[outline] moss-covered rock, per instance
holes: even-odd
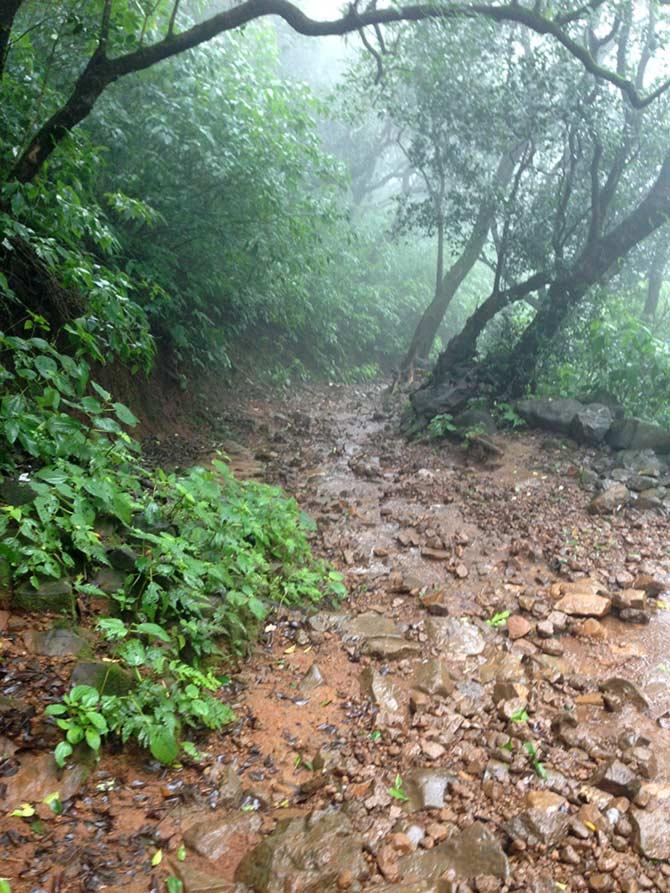
[[[88,685],[97,689],[101,694],[110,695],[125,695],[135,687],[135,681],[131,674],[112,661],[81,661],[76,664],[71,677],[71,685]]]
[[[15,587],[11,597],[11,608],[28,611],[43,612],[68,613],[72,611],[73,597],[73,591],[71,582],[65,578],[60,580],[45,580],[36,587],[27,582]]]

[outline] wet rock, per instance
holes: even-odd
[[[447,653],[450,659],[462,660],[468,657],[480,654],[484,651],[485,643],[482,633],[474,624],[465,619],[449,618],[434,618],[430,617],[425,624],[426,632],[431,645]]]
[[[343,639],[346,643],[363,639],[390,637],[403,638],[402,631],[394,621],[382,614],[370,611],[348,619],[342,624]]]
[[[3,783],[7,785],[2,807],[10,811],[22,803],[41,803],[48,795],[58,792],[62,802],[69,800],[79,792],[88,776],[90,770],[88,766],[81,764],[59,770],[51,753],[31,754],[18,752],[19,768],[16,774],[3,778]]]
[[[655,798],[645,809],[633,807],[629,814],[633,830],[633,838],[635,849],[642,855],[650,859],[670,861],[670,785],[654,786]]]
[[[630,800],[634,799],[641,787],[641,781],[627,765],[618,760],[614,759],[604,764],[595,774],[590,783],[596,787],[616,797],[625,797]]]
[[[604,639],[608,636],[604,626],[599,621],[592,617],[585,619],[577,628],[577,631],[579,635],[589,638],[598,639]]]
[[[526,799],[526,809],[505,824],[504,829],[513,840],[521,840],[531,846],[544,845],[548,847],[554,847],[560,842],[566,833],[570,818],[567,801],[559,795],[547,790],[529,792]]]
[[[522,661],[522,656],[517,647],[514,651],[504,651],[499,647],[488,647],[483,654],[487,661],[479,668],[479,680],[483,684],[493,681],[522,681],[525,677],[525,671]]]
[[[400,689],[389,677],[378,672],[371,667],[367,667],[360,675],[360,683],[362,694],[378,707],[381,713],[398,713],[400,709]]]
[[[73,598],[73,591],[71,582],[66,579],[56,581],[52,580],[44,580],[35,587],[28,583],[21,584],[14,589],[11,599],[12,608],[28,611],[59,613],[67,613],[72,610]]]
[[[403,858],[400,862],[400,868],[405,882],[422,882],[430,885],[449,872],[455,881],[465,881],[480,877],[494,877],[506,882],[509,876],[509,867],[507,859],[496,837],[482,823],[475,823],[451,837],[447,841],[432,849],[424,852],[417,852]]]
[[[300,688],[301,692],[308,693],[321,686],[325,683],[325,681],[321,671],[317,664],[313,662],[308,671],[304,674],[300,683]]]
[[[384,637],[380,638],[371,638],[366,640],[362,646],[362,653],[382,660],[398,660],[414,656],[420,653],[421,649],[417,643],[394,637]]]
[[[628,588],[614,594],[613,599],[613,605],[618,609],[625,609],[644,610],[647,606],[647,596],[645,590],[640,590]]]
[[[417,664],[411,683],[413,688],[428,695],[433,696],[447,697],[452,694],[455,688],[455,684],[449,672],[447,663],[441,659],[433,659]]]
[[[188,847],[210,861],[216,861],[224,874],[232,877],[240,858],[240,854],[258,842],[262,822],[261,817],[255,814],[234,814],[230,816],[208,816],[202,820],[188,827],[184,834],[184,841]]]
[[[611,600],[603,596],[587,591],[581,592],[573,591],[563,596],[555,606],[557,610],[569,616],[591,617],[600,618],[609,613],[611,606]]]
[[[136,683],[131,674],[112,661],[80,661],[74,667],[71,677],[71,685],[88,685],[97,689],[101,694],[112,695],[125,695],[134,688]]]
[[[528,398],[517,402],[516,408],[520,416],[531,426],[554,431],[564,434],[569,434],[575,416],[584,410],[583,404],[575,400],[559,398]]]
[[[238,889],[235,884],[222,878],[218,871],[206,872],[186,863],[176,860],[172,865],[173,870],[183,884],[183,893],[235,893]]]
[[[670,431],[653,424],[648,423],[636,418],[617,420],[612,426],[606,438],[608,445],[617,450],[645,450],[649,449],[661,454],[670,452]]]
[[[593,498],[589,505],[588,509],[591,514],[605,515],[612,514],[628,504],[630,500],[630,492],[624,484],[620,483],[614,483]]]
[[[617,698],[624,704],[628,703],[642,711],[648,709],[649,703],[645,697],[636,685],[630,681],[621,677],[611,677],[600,684],[599,688],[604,693]]]
[[[337,891],[339,877],[346,872],[353,884],[368,875],[368,870],[363,855],[361,839],[355,833],[348,818],[342,813],[321,812],[279,823],[277,829],[244,857],[235,874],[235,880],[244,884],[256,893],[285,893],[287,880],[290,879],[291,888],[309,893]]]
[[[410,812],[415,812],[424,809],[441,809],[445,804],[445,797],[447,793],[449,784],[456,781],[455,775],[445,770],[437,769],[413,769],[404,776],[404,789],[408,798],[407,807]]]
[[[28,651],[34,653],[52,657],[63,657],[73,655],[77,656],[91,651],[90,643],[71,629],[55,627],[47,631],[28,630],[23,635],[23,639]]]
[[[237,765],[227,765],[217,761],[205,770],[205,776],[209,784],[215,787],[217,796],[216,803],[218,807],[238,807],[243,799],[243,790]]]
[[[614,421],[614,416],[610,408],[602,404],[593,403],[586,406],[575,414],[570,425],[570,433],[578,442],[589,444],[598,444],[603,442]]]
[[[528,697],[528,689],[524,684],[502,681],[496,681],[492,694],[493,701],[497,704],[504,701],[510,701],[516,699],[523,701],[523,706],[526,705]]]
[[[508,618],[507,625],[508,635],[511,640],[514,640],[525,637],[531,630],[531,624],[522,615],[512,615]]]

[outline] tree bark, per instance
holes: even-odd
[[[670,244],[664,239],[658,243],[653,254],[648,274],[647,285],[647,292],[645,304],[643,312],[643,319],[648,322],[653,322],[656,316],[669,255],[670,251]]]
[[[346,34],[359,31],[369,26],[434,19],[457,19],[478,15],[500,24],[515,23],[557,40],[593,75],[614,84],[635,108],[644,108],[670,87],[670,80],[646,96],[641,95],[635,84],[601,65],[591,56],[588,47],[570,37],[565,26],[604,4],[605,0],[592,0],[576,11],[549,18],[538,11],[521,6],[514,0],[505,6],[482,3],[418,4],[378,10],[371,6],[361,13],[352,7],[341,18],[329,21],[315,21],[288,0],[247,0],[233,8],[219,13],[180,33],[174,33],[173,22],[164,39],[113,59],[107,58],[102,41],[81,73],[68,100],[39,130],[17,162],[9,177],[25,183],[35,177],[48,157],[73,128],[87,117],[98,98],[107,86],[123,76],[143,70],[206,42],[225,32],[238,29],[256,19],[273,15],[280,17],[298,33],[314,37]],[[8,0],[10,8],[21,0]]]
[[[510,397],[519,396],[533,383],[538,360],[542,350],[556,334],[568,314],[583,298],[591,287],[613,271],[633,248],[666,223],[670,214],[670,149],[665,157],[656,180],[645,197],[636,208],[607,234],[589,242],[572,269],[557,278],[540,273],[504,292],[493,292],[469,319],[461,333],[452,339],[440,357],[430,380],[424,387],[438,389],[448,380],[455,368],[474,360],[477,340],[488,322],[501,310],[550,282],[549,293],[509,356],[506,381],[501,382],[501,392]]]
[[[470,235],[459,257],[451,266],[444,277],[438,280],[433,300],[423,313],[401,366],[403,372],[409,371],[417,360],[428,358],[440,326],[448,308],[461,285],[477,261],[486,242],[495,210],[495,202],[488,196],[481,204]],[[503,189],[509,182],[514,171],[515,161],[513,154],[507,154],[500,160],[493,185],[497,189]]]
[[[17,13],[24,0],[3,0],[0,3],[0,79],[4,73],[13,25]]]

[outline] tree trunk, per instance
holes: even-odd
[[[653,322],[657,313],[661,290],[664,280],[670,246],[665,238],[656,245],[648,273],[647,288],[647,294],[643,314],[643,319],[648,322]]]
[[[15,17],[24,0],[3,0],[0,3],[0,77],[2,77],[5,68],[10,41],[12,29]]]
[[[495,209],[495,202],[488,196],[481,205],[472,230],[461,254],[443,277],[438,280],[433,301],[425,310],[418,324],[408,350],[401,365],[402,372],[408,372],[417,360],[428,358],[440,326],[448,308],[459,288],[477,261],[486,242]],[[516,160],[513,153],[504,155],[500,160],[493,185],[498,190],[505,188],[512,176]]]
[[[670,149],[664,160],[656,180],[646,196],[634,210],[607,234],[589,243],[571,271],[552,280],[547,297],[509,355],[506,380],[500,383],[500,390],[508,396],[519,396],[533,383],[538,360],[542,350],[556,334],[570,310],[580,302],[591,287],[613,271],[633,248],[666,223],[670,214]],[[478,337],[491,319],[506,306],[545,285],[551,278],[539,272],[525,282],[504,292],[494,292],[468,320],[462,332],[451,341],[440,357],[430,380],[421,390],[443,391],[453,374],[462,375],[462,364],[473,361]],[[435,406],[437,401],[430,401],[419,391],[419,404]]]

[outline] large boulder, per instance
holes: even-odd
[[[410,398],[414,412],[420,418],[429,419],[439,414],[447,413],[454,416],[465,409],[469,401],[478,396],[479,382],[476,376],[468,368],[461,371],[455,370],[453,378],[440,384],[429,384],[417,390],[411,394]]]
[[[617,421],[611,427],[606,437],[607,442],[613,449],[622,450],[641,450],[650,449],[662,454],[670,452],[670,431],[657,425],[645,422],[637,418],[630,418]]]
[[[342,813],[314,813],[308,816],[279,823],[277,829],[244,857],[236,871],[235,880],[246,885],[256,893],[284,893],[290,880],[290,888],[308,893],[337,893],[339,877],[346,874],[355,883],[367,875],[368,871],[363,854],[362,840],[354,831],[348,818]]]
[[[454,426],[461,432],[465,433],[469,431],[477,430],[484,434],[491,435],[495,434],[497,430],[496,422],[488,411],[480,409],[468,409],[458,414],[454,419]]]
[[[542,428],[564,434],[570,434],[573,421],[576,415],[584,410],[584,405],[577,400],[562,398],[527,398],[517,402],[516,407],[519,414],[529,426]]]
[[[570,433],[577,441],[587,444],[598,444],[603,442],[614,421],[614,416],[611,410],[605,405],[594,403],[586,406],[576,413],[571,423]]]

